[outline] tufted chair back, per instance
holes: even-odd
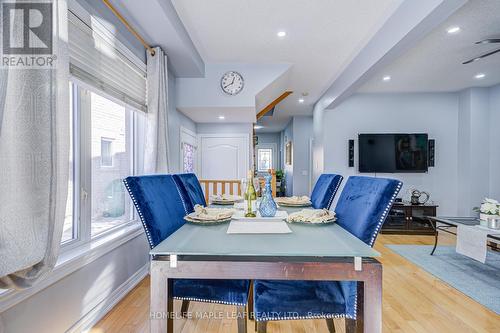
[[[325,208],[329,210],[338,189],[343,179],[342,175],[332,174],[322,174],[317,181],[313,189],[311,196],[311,200],[313,208],[318,209],[322,209]]]
[[[402,184],[399,180],[381,178],[354,176],[350,176],[339,198],[335,211],[338,224],[370,246],[374,246],[373,245],[380,229],[385,220],[394,201],[401,188]]]
[[[182,174],[177,174],[173,175],[174,179],[184,187],[192,205],[193,206],[188,209],[190,212],[194,210],[194,205],[198,204],[203,206],[207,206],[202,188],[197,177],[194,173],[184,173]]]
[[[190,206],[189,199],[185,190],[180,184],[175,181],[173,175],[150,175],[146,176],[132,176],[124,179],[124,183],[126,188],[129,193],[146,233],[149,244],[151,249],[169,236],[184,224],[184,217],[188,212]]]

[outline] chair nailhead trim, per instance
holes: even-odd
[[[256,321],[263,321],[282,320],[290,320],[317,319],[330,319],[341,318],[356,319],[356,317],[354,316],[343,314],[329,314],[327,315],[320,315],[304,316],[282,317],[271,317],[255,318]]]
[[[331,206],[331,205],[340,185],[343,179],[343,178],[341,175],[340,178],[336,185],[336,186],[328,203],[327,209],[329,210]]]
[[[152,239],[148,228],[144,220],[144,218],[141,210],[136,199],[135,198],[132,192],[126,179],[123,179],[123,182],[131,198],[134,205],[135,206],[141,222],[144,228],[150,247],[152,248],[154,247]]]
[[[394,202],[394,201],[402,186],[402,182],[398,182],[398,184],[389,202],[379,220],[376,228],[371,238],[369,245],[372,246],[380,229],[388,214],[390,209]]]
[[[174,179],[172,179],[175,185],[180,198],[181,198],[182,203],[184,208],[185,214],[189,214],[185,201],[182,195],[181,194],[179,187],[177,183]]]
[[[175,299],[182,300],[195,301],[199,302],[214,303],[220,304],[231,305],[246,306],[246,303],[230,302],[223,301],[219,301],[204,299],[188,297],[178,297],[174,296],[173,298]]]

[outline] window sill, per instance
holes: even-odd
[[[97,238],[88,243],[73,249],[69,249],[60,254],[56,265],[53,271],[48,274],[44,279],[40,281],[32,287],[24,290],[6,290],[0,291],[0,313],[1,313],[48,287],[56,282],[113,250],[121,245],[142,234],[142,229],[139,223],[134,222],[115,231]]]

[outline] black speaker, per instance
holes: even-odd
[[[354,167],[354,140],[350,139],[348,145],[348,166],[350,167]]]
[[[430,139],[429,141],[428,139],[428,166],[430,167],[434,167],[435,165],[435,141],[434,139]]]

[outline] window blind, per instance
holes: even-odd
[[[69,23],[68,28],[69,39],[70,69],[71,74],[82,81],[95,87],[137,109],[147,112],[146,71],[146,65],[136,57],[107,30],[87,13],[82,15],[81,11],[77,14],[70,10],[68,14]]]

